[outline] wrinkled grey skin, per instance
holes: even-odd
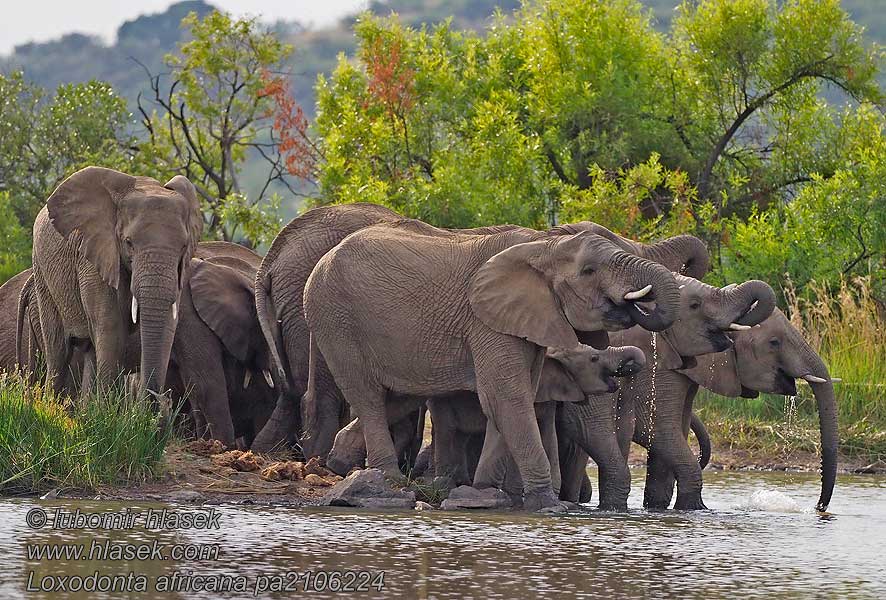
[[[697,366],[675,372],[674,391],[680,393],[685,407],[690,409],[698,386],[728,397],[755,397],[759,392],[789,395],[796,395],[796,379],[807,379],[815,397],[819,414],[822,452],[822,483],[820,497],[815,509],[825,511],[831,499],[836,478],[836,461],[838,442],[836,405],[832,380],[827,368],[820,357],[780,310],[776,310],[756,328],[733,332],[734,346],[725,352],[698,357]],[[667,506],[673,493],[674,473],[658,455],[651,454],[647,487],[649,498],[658,507]],[[635,439],[642,436],[641,423],[638,421]],[[653,448],[658,444],[653,439]]]
[[[320,381],[319,385],[330,389],[327,393],[301,399],[307,389],[310,349],[308,329],[304,319],[303,302],[305,282],[319,259],[350,234],[370,225],[397,222],[404,218],[385,207],[367,203],[358,203],[313,209],[291,221],[275,239],[256,277],[256,303],[262,328],[273,354],[275,381],[279,381],[282,394],[274,414],[254,446],[258,449],[267,449],[295,436],[299,415],[296,407],[301,400],[303,434],[300,441],[305,457],[326,456],[339,429],[351,420],[333,381]],[[691,236],[681,236],[650,245],[639,244],[623,238],[596,224],[584,222],[552,228],[548,235],[569,235],[589,230],[606,237],[626,251],[662,264],[674,271],[682,271],[692,276],[706,271],[709,260],[704,243]],[[506,225],[460,231],[480,235],[521,228]],[[321,380],[328,376],[322,363],[314,371]]]
[[[618,250],[602,237],[586,233],[552,238],[544,233],[517,230],[482,236],[414,233],[417,227],[409,227],[373,226],[350,235],[317,263],[305,287],[305,315],[313,341],[364,429],[369,465],[398,475],[396,456],[385,413],[386,391],[429,396],[461,390],[478,390],[484,412],[501,433],[520,470],[528,510],[560,506],[551,488],[550,468],[535,421],[533,403],[546,347],[577,347],[576,331],[618,330],[635,321],[658,331],[672,324],[679,295],[672,275],[662,267]],[[624,296],[650,284],[651,292],[643,300],[656,301],[656,309],[645,311]]]
[[[269,354],[256,317],[252,284],[261,257],[241,245],[225,242],[201,242],[197,247],[179,302],[179,317],[170,357],[168,383],[173,399],[186,398],[191,409],[197,437],[217,439],[229,447],[247,447],[267,420],[274,406],[275,394],[268,384],[264,375],[270,368]],[[127,366],[137,371],[139,349],[138,336],[133,334],[127,346]]]
[[[575,428],[593,430],[601,448],[608,445],[610,452],[605,456],[600,454],[598,464],[609,484],[600,499],[600,507],[609,510],[625,509],[630,486],[630,473],[619,451],[612,405],[601,394],[619,389],[616,377],[626,377],[642,370],[647,360],[640,349],[632,347],[611,347],[601,351],[585,344],[572,349],[548,349],[535,401],[536,414],[543,443],[550,464],[554,491],[560,493],[560,468],[555,418],[558,405],[571,405]],[[473,483],[476,488],[499,487],[513,497],[518,497],[522,490],[522,483],[499,432],[487,421],[484,445]],[[438,460],[446,460],[445,456],[438,450]],[[459,448],[451,448],[450,452],[456,452]],[[453,436],[440,436],[444,440]]]
[[[21,292],[31,275],[31,269],[27,269],[11,278],[0,287],[0,371],[11,373],[17,369],[18,361],[16,339],[17,341],[17,323],[19,299]],[[30,328],[30,323],[27,314],[24,317],[26,330]]]
[[[689,277],[674,275],[680,287],[680,305],[677,319],[671,327],[658,334],[654,361],[651,337],[646,330],[636,328],[612,334],[609,341],[614,345],[634,345],[644,350],[650,368],[624,380],[618,393],[617,416],[622,454],[626,462],[635,417],[639,423],[651,419],[648,400],[643,395],[649,390],[653,363],[656,375],[655,429],[653,438],[657,441],[654,449],[680,470],[681,491],[680,508],[704,508],[700,498],[701,486],[701,469],[687,442],[691,410],[660,399],[669,384],[668,372],[693,363],[695,356],[722,351],[733,344],[726,334],[735,324],[740,327],[757,324],[768,316],[775,306],[775,294],[767,284],[759,281],[746,282],[740,285],[716,288]],[[566,486],[572,500],[580,484],[575,478],[584,476],[584,453],[594,458],[598,455],[608,456],[609,447],[600,449],[594,431],[577,430],[561,436],[564,446],[562,453],[570,458],[563,464],[563,470],[570,473],[570,481]],[[600,496],[608,496],[606,476],[601,471]],[[567,417],[563,422],[573,422],[572,409],[564,406],[561,410]],[[610,397],[607,406],[616,406],[616,397]],[[583,453],[569,446],[574,443]]]
[[[96,374],[83,382],[88,390],[95,380],[106,386],[121,377],[123,356],[128,335],[137,328],[141,339],[140,389],[162,395],[177,319],[177,306],[193,254],[202,231],[202,217],[194,186],[185,178],[178,175],[164,185],[150,178],[133,176],[100,167],[88,167],[71,175],[56,188],[35,221],[33,249],[34,288],[40,319],[48,382],[57,393],[64,390],[64,371],[76,346],[84,346],[95,360],[85,371]]]

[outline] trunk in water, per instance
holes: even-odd
[[[827,508],[832,496],[836,478],[838,438],[836,404],[833,383],[827,382],[810,384],[815,397],[819,414],[822,455],[821,463],[822,477],[821,494],[815,510],[824,512]],[[823,374],[819,376],[829,379],[826,369]]]

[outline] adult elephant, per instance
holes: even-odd
[[[48,379],[54,390],[61,392],[64,384],[63,373],[75,345],[88,344],[90,354],[95,356],[95,379],[105,386],[119,377],[127,336],[137,325],[140,335],[140,389],[162,394],[178,316],[178,302],[203,225],[200,207],[192,182],[180,175],[163,184],[149,177],[137,177],[102,167],[88,167],[71,175],[56,188],[35,221],[33,249],[34,289],[38,305]]]
[[[368,203],[354,203],[313,209],[294,219],[278,234],[263,261],[255,282],[256,305],[263,332],[272,352],[276,380],[281,383],[282,394],[272,418],[255,443],[256,448],[268,450],[292,435],[298,421],[297,405],[307,389],[310,351],[308,328],[304,318],[303,296],[306,281],[317,262],[348,235],[371,225],[400,222],[404,218],[386,207]],[[704,243],[691,236],[679,236],[654,244],[644,245],[625,239],[594,223],[585,222],[553,228],[548,235],[571,235],[589,229],[606,237],[628,252],[660,262],[672,270],[700,277],[707,269],[709,259]],[[307,433],[301,440],[301,447],[306,457],[327,455],[338,431],[350,419],[342,402],[326,402],[307,397],[302,407],[302,425]],[[458,231],[480,235],[500,232],[518,227],[505,225]]]
[[[822,452],[821,465],[822,472],[820,497],[816,505],[817,511],[826,511],[831,499],[836,479],[838,438],[836,405],[833,383],[828,370],[821,358],[782,312],[777,309],[757,327],[732,333],[734,346],[725,352],[698,357],[697,366],[676,371],[673,376],[677,384],[667,391],[676,394],[672,401],[683,404],[684,410],[690,410],[699,386],[723,396],[753,398],[761,392],[794,396],[797,392],[796,379],[805,380],[811,386],[818,410]],[[659,508],[668,505],[673,493],[674,472],[658,453],[650,453],[646,487]],[[656,382],[658,398],[662,398],[660,385]],[[642,423],[638,421],[638,428],[642,428]]]
[[[517,229],[490,235],[430,234],[411,223],[401,227],[379,225],[365,228],[347,237],[317,263],[305,287],[305,315],[312,337],[312,362],[316,347],[355,414],[363,422],[369,465],[391,474],[400,474],[385,412],[386,392],[432,396],[460,390],[478,391],[485,415],[500,433],[518,465],[528,510],[560,506],[551,486],[550,468],[534,416],[534,399],[546,347],[573,348],[579,344],[575,331],[620,330],[636,322],[652,330],[665,329],[674,322],[679,296],[676,281],[664,267],[621,251],[602,237],[589,233],[552,237],[545,233]],[[637,306],[638,301],[655,302],[655,308]]]

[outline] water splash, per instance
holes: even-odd
[[[650,394],[647,398],[648,443],[650,450],[653,445],[655,421],[656,385],[657,361],[658,354],[657,351],[657,332],[652,332],[652,360],[651,375]]]
[[[750,494],[749,496],[735,506],[736,509],[750,511],[758,511],[788,513],[807,513],[812,512],[810,508],[802,506],[795,500],[781,491],[769,489],[758,489]]]
[[[796,420],[797,414],[797,410],[796,395],[787,396],[786,394],[784,402],[785,425],[789,430]]]

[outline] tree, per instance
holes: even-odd
[[[305,121],[292,114],[294,108],[288,101],[282,62],[292,50],[258,25],[255,19],[233,19],[229,14],[213,11],[201,19],[193,12],[183,19],[182,26],[188,28],[192,39],[180,45],[179,51],[166,57],[169,74],[162,76],[149,74],[154,106],[151,112],[139,101],[139,107],[149,140],[142,147],[147,161],[165,175],[182,174],[194,182],[202,199],[207,217],[207,235],[230,241],[242,233],[253,245],[269,241],[279,228],[278,210],[280,198],[271,192],[275,184],[293,193],[292,175],[306,175],[286,161],[293,138],[299,144],[308,144]],[[247,198],[240,175],[246,162],[263,164],[265,175],[254,198]]]

